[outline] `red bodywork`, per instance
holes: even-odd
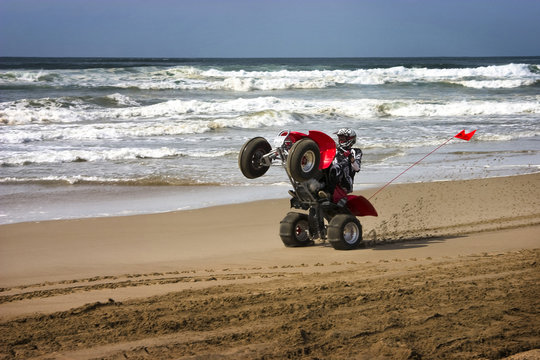
[[[289,137],[295,142],[304,137],[308,137],[316,142],[319,147],[320,151],[321,159],[319,166],[320,169],[326,169],[331,165],[334,158],[336,154],[336,145],[333,139],[329,136],[322,132],[318,131],[310,130],[308,135],[302,133],[293,131],[289,133]]]
[[[321,170],[329,167],[332,163],[337,151],[335,141],[329,136],[322,132],[318,131],[310,130],[308,134],[292,131],[288,133],[289,137],[293,143],[305,137],[308,137],[316,142],[320,150],[321,160],[319,166]],[[353,215],[358,216],[378,216],[377,212],[371,203],[364,196],[347,195],[347,206]],[[282,134],[287,135],[287,133],[283,133]]]
[[[358,216],[373,216],[377,217],[378,213],[373,206],[369,201],[369,200],[362,196],[351,195],[347,195],[347,206],[353,215]]]

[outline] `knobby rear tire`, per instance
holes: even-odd
[[[360,222],[355,216],[347,214],[338,214],[331,219],[328,226],[327,238],[331,245],[337,250],[350,250],[358,248],[362,241],[362,228]]]
[[[309,226],[308,215],[306,214],[295,212],[289,212],[286,216],[280,223],[280,236],[283,242],[286,247],[302,247],[314,244],[309,235]]]

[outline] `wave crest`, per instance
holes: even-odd
[[[537,65],[509,63],[511,64],[461,68],[422,68],[398,66],[387,68],[357,69],[351,70],[288,70],[284,69],[261,71],[206,69],[189,66],[177,66],[166,69],[147,67],[111,70],[107,69],[61,70],[12,70],[0,72],[0,87],[21,86],[53,86],[74,87],[158,90],[166,89],[183,90],[212,90],[241,92],[282,90],[289,89],[321,89],[343,85],[378,85],[404,83],[424,83],[428,84],[449,83],[475,88],[512,88],[532,85],[540,79],[540,72]]]
[[[362,119],[393,118],[410,118],[486,116],[496,116],[531,115],[540,114],[540,103],[532,97],[529,101],[489,101],[481,100],[438,102],[430,102],[422,100],[400,99],[392,100],[367,99],[337,100],[280,99],[273,97],[260,97],[256,98],[213,101],[191,100],[173,100],[146,106],[136,105],[105,109],[87,104],[73,102],[68,107],[64,100],[41,99],[35,100],[24,100],[0,104],[0,122],[6,125],[0,133],[0,143],[9,144],[51,140],[78,140],[113,139],[160,136],[172,136],[188,134],[199,134],[220,129],[255,129],[267,127],[286,127],[301,125],[304,121],[317,122],[339,118]],[[121,97],[114,101],[131,101]]]
[[[207,182],[187,177],[178,177],[166,175],[158,175],[146,176],[135,178],[111,178],[105,177],[77,175],[73,176],[51,176],[53,175],[40,178],[22,178],[6,177],[0,178],[0,184],[25,184],[48,185],[113,185],[136,186],[218,186],[223,184],[215,182]]]
[[[6,167],[23,166],[34,164],[59,163],[80,162],[113,161],[120,161],[142,159],[162,159],[182,157],[207,158],[216,158],[233,154],[237,154],[238,149],[222,150],[192,151],[162,147],[160,148],[132,148],[98,149],[86,150],[76,149],[70,150],[60,149],[56,150],[50,149],[30,152],[26,151],[4,151],[0,160],[0,166]]]

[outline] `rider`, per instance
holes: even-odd
[[[362,155],[361,149],[352,147],[356,142],[356,135],[355,131],[349,128],[342,128],[335,132],[338,138],[337,152],[329,171],[328,182],[328,190],[332,196],[331,200],[338,205],[344,206],[347,200],[346,194],[353,192],[354,175],[360,170]],[[327,196],[324,192],[319,196]]]

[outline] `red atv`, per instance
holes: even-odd
[[[362,241],[362,227],[356,216],[377,216],[377,212],[369,201],[362,196],[348,195],[345,206],[340,206],[334,203],[327,197],[319,196],[322,189],[324,195],[325,184],[329,183],[328,177],[330,168],[338,150],[334,141],[331,137],[320,131],[311,131],[307,134],[291,131],[281,131],[276,138],[274,150],[264,137],[255,137],[245,143],[242,147],[239,154],[239,167],[245,177],[252,179],[264,175],[275,160],[280,160],[295,191],[288,191],[291,195],[291,208],[307,210],[308,214],[297,212],[289,212],[280,224],[280,235],[285,246],[292,247],[307,246],[313,244],[315,239],[328,240],[335,249],[342,250],[356,249]]]

